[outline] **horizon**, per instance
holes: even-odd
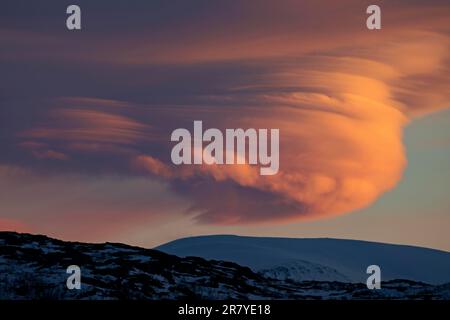
[[[350,238],[341,238],[319,237],[290,237],[268,236],[238,235],[240,234],[203,234],[190,236],[179,238],[162,243],[152,247],[148,247],[130,244],[125,242],[104,241],[100,242],[91,242],[72,240],[66,240],[62,238],[56,238],[43,234],[12,231],[6,231],[0,230],[0,233],[13,233],[21,235],[40,236],[59,241],[70,243],[99,244],[119,244],[134,247],[138,247],[143,249],[158,250],[157,248],[176,242],[194,238],[223,237],[249,238],[260,239],[270,239],[293,240],[332,240],[343,241],[360,242],[384,245],[407,247],[423,249],[437,251],[445,253],[450,253],[450,251],[431,247],[426,247],[422,246],[398,243],[384,242],[365,240]]]

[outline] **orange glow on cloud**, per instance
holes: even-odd
[[[33,155],[39,159],[53,159],[65,160],[69,157],[63,152],[51,150],[40,147],[50,142],[64,142],[64,148],[72,152],[93,153],[91,152],[99,153],[103,152],[125,154],[130,152],[130,147],[141,141],[146,141],[150,139],[149,126],[124,116],[98,110],[69,108],[68,109],[56,110],[49,116],[51,120],[50,125],[39,126],[20,133],[19,136],[28,139],[32,139],[40,141],[45,141],[45,143],[40,142],[28,141],[21,143],[21,146],[31,150]],[[120,102],[114,102],[104,101],[100,99],[88,99],[82,98],[76,100],[77,103],[90,104],[94,103],[97,107],[106,103],[110,107]],[[70,99],[65,103],[70,103]]]
[[[124,104],[128,109],[134,106],[133,102],[120,102],[113,99],[85,98],[72,98],[61,101],[72,108],[56,108],[45,125],[39,125],[20,134],[21,138],[37,143],[63,142],[64,147],[48,149],[41,157],[64,159],[66,152],[118,151],[126,155],[129,148],[133,149],[128,158],[131,167],[148,173],[170,183],[188,185],[184,191],[192,201],[192,208],[200,222],[223,224],[239,224],[308,219],[343,214],[368,206],[399,182],[407,163],[402,138],[403,128],[415,118],[450,106],[450,7],[430,4],[425,8],[420,4],[394,3],[383,6],[383,30],[372,32],[365,29],[365,8],[361,1],[263,1],[258,5],[242,4],[239,19],[231,14],[232,29],[226,12],[213,23],[209,19],[194,21],[185,27],[161,28],[158,33],[137,33],[125,38],[126,45],[118,47],[113,38],[106,38],[100,47],[92,40],[93,61],[101,60],[117,67],[155,66],[173,68],[229,66],[250,68],[228,76],[230,80],[209,95],[203,94],[172,108],[164,108],[151,101],[138,106],[148,117],[139,120],[120,113]],[[167,150],[170,145],[167,129],[175,123],[190,124],[203,118],[205,126],[216,128],[280,128],[280,172],[274,176],[259,176],[257,168],[245,165],[176,167],[165,161],[169,157],[136,148],[143,141],[146,148],[161,143]],[[161,81],[169,87],[171,79],[177,79],[178,74],[170,76],[168,71]],[[80,55],[78,61],[90,61],[91,57]],[[144,89],[152,85],[142,79]],[[71,52],[60,59],[72,59]],[[314,20],[308,15],[315,12]]]
[[[248,86],[235,88],[237,94],[250,90],[250,105],[242,105],[238,111],[217,111],[210,123],[210,127],[280,128],[281,143],[280,150],[281,172],[273,177],[258,176],[256,169],[248,166],[196,166],[189,168],[171,168],[147,159],[147,170],[166,179],[186,178],[186,170],[190,170],[191,176],[200,175],[210,177],[219,182],[229,180],[242,187],[262,191],[276,196],[279,200],[299,209],[284,213],[282,209],[265,218],[245,211],[246,196],[239,197],[234,211],[212,213],[206,204],[205,213],[199,217],[205,221],[225,224],[306,219],[345,213],[368,206],[382,194],[395,186],[401,178],[406,162],[402,140],[402,129],[415,117],[450,106],[449,81],[449,41],[447,36],[431,34],[427,37],[414,36],[387,46],[371,48],[372,44],[362,50],[362,54],[335,53],[328,55],[324,54],[306,57],[304,61],[285,62],[267,61],[268,68]],[[201,110],[194,106],[189,109],[191,119],[201,118]],[[225,99],[234,100],[233,92]],[[419,81],[424,76],[428,81]]]

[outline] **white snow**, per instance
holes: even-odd
[[[288,274],[300,276],[301,280],[331,280],[330,270],[334,270],[336,281],[343,281],[343,277],[353,282],[365,282],[368,276],[366,272],[367,267],[374,264],[380,266],[383,280],[406,279],[434,284],[440,284],[450,282],[450,253],[432,249],[402,245],[397,245],[363,241],[321,238],[271,238],[219,235],[215,236],[203,236],[179,239],[160,246],[154,249],[182,257],[189,256],[197,256],[209,259],[232,261],[251,268],[255,271],[274,269],[271,273],[276,273],[277,268],[284,267],[289,269]],[[305,266],[305,262],[310,264],[307,268],[299,269],[299,265]],[[308,268],[314,272],[307,272]],[[329,273],[324,275],[321,271]]]

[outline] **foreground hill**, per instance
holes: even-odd
[[[384,282],[382,290],[369,290],[362,284],[335,282],[277,280],[254,272],[248,268],[231,262],[221,261],[210,261],[196,257],[181,258],[154,250],[113,243],[95,244],[60,241],[43,236],[5,232],[0,232],[0,299],[234,299],[450,299],[450,285],[435,286],[418,282],[399,280]],[[81,268],[81,290],[68,290],[66,286],[66,267],[75,264]]]
[[[155,249],[182,257],[187,256],[196,256],[208,259],[227,260],[249,267],[254,271],[272,277],[280,279],[331,281],[356,282],[366,282],[367,277],[366,270],[367,266],[374,264],[380,266],[382,274],[382,280],[403,279],[438,284],[450,282],[450,252],[411,246],[388,244],[364,241],[320,238],[288,238],[248,237],[225,235],[215,235],[186,238],[172,241]]]

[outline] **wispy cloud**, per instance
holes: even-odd
[[[124,16],[127,28],[107,30],[93,23],[75,39],[57,32],[34,31],[30,34],[9,29],[3,31],[7,53],[0,55],[0,62],[11,79],[1,79],[9,93],[5,109],[8,121],[0,147],[9,150],[0,156],[2,163],[19,163],[33,172],[64,175],[68,172],[113,175],[157,181],[171,197],[186,196],[187,212],[203,223],[226,224],[249,224],[321,218],[346,213],[368,206],[399,182],[407,162],[402,141],[402,129],[415,118],[450,106],[450,32],[448,3],[440,1],[422,2],[398,1],[383,5],[383,29],[372,33],[365,28],[365,6],[359,1],[339,1],[262,1],[257,6],[229,1],[199,4],[187,12],[179,8],[161,7],[159,14],[173,16],[177,23],[156,17],[147,24],[141,6],[133,19]],[[204,127],[225,128],[280,128],[280,173],[274,176],[260,176],[253,166],[205,166],[177,167],[170,164],[170,131],[180,127],[191,127],[194,120],[203,120]],[[116,212],[115,192],[124,191],[120,181],[111,180],[104,198],[102,210],[92,210],[95,202],[85,194],[79,195],[79,212]],[[125,196],[121,210],[156,215],[153,203],[142,201],[133,207]],[[35,48],[34,33],[41,35],[53,50]],[[91,15],[97,13],[100,20],[108,21],[109,17],[93,4]],[[24,64],[41,75],[38,80],[21,69]],[[81,180],[78,187],[88,186],[92,181]],[[68,210],[63,206],[51,206],[51,210]],[[138,184],[134,190],[144,198],[147,191],[138,191]],[[26,102],[17,95],[26,91]],[[73,50],[63,50],[69,43],[73,44]],[[50,192],[41,196],[51,202]],[[117,221],[129,218],[117,215]]]

